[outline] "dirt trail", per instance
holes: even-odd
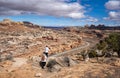
[[[87,46],[88,48],[90,44],[87,42],[84,43],[84,44],[79,47],[75,48],[72,49],[67,51],[63,52],[53,55],[52,56],[52,57],[56,57],[68,55],[70,54],[71,56],[71,54],[79,52],[87,48]]]

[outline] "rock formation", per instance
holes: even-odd
[[[21,57],[19,56],[23,56],[27,57],[25,56],[41,55],[44,51],[44,47],[47,45],[51,48],[51,52],[49,53],[53,54],[59,52],[60,52],[71,49],[72,48],[79,46],[81,43],[82,42],[81,37],[80,35],[72,34],[72,32],[60,31],[49,29],[43,28],[39,26],[39,27],[31,23],[27,22],[15,22],[9,19],[4,19],[4,20],[0,22],[0,52],[4,55],[6,53],[12,53],[12,55],[16,57],[16,56]]]

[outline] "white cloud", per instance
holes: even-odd
[[[92,22],[98,22],[98,19],[93,17],[88,17],[89,18],[85,20],[87,21]]]
[[[60,16],[64,17],[77,18],[83,18],[85,17],[84,13],[85,13],[84,9],[85,7],[76,2],[74,3],[65,3],[65,0],[0,0],[0,15],[16,15],[24,13],[34,13],[40,15],[45,15]]]
[[[109,13],[109,17],[105,17],[102,19],[109,20],[113,20],[120,21],[120,12],[110,11]]]
[[[107,9],[112,10],[120,10],[120,0],[109,0],[105,5]]]
[[[79,20],[81,22],[94,22],[94,23],[99,21],[97,18],[89,16],[87,16],[83,19]]]
[[[118,17],[118,20],[120,16],[120,12],[110,11],[109,14],[110,18],[113,19],[117,19]]]
[[[106,2],[105,7],[109,10],[110,10],[108,14],[110,16],[108,17],[104,17],[103,19],[107,20],[111,20],[120,21],[120,0],[108,0],[110,1]]]
[[[71,13],[67,16],[78,19],[81,18],[85,17],[83,13]]]

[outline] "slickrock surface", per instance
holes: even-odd
[[[40,27],[35,28],[35,25],[33,24],[29,26],[29,24],[25,25],[27,24],[23,22],[15,22],[9,19],[6,19],[0,22],[0,53],[2,53],[3,57],[8,53],[11,53],[12,55],[17,57],[20,56],[20,57],[23,56],[27,57],[28,56],[33,56],[34,54],[37,55],[42,55],[40,54],[44,51],[44,47],[47,45],[49,46],[51,50],[50,52],[53,53],[61,52],[78,46],[81,45],[82,41],[82,39],[80,35],[81,34],[77,34],[70,32],[63,31],[61,30],[56,30],[48,29],[38,26]]]
[[[118,66],[111,65],[103,63],[92,62],[96,60],[95,59],[91,59],[89,62],[85,62],[81,60],[80,59],[78,63],[77,61],[77,64],[71,66],[67,66],[65,65],[65,61],[63,61],[62,57],[59,58],[55,58],[58,60],[56,60],[59,64],[57,65],[55,65],[56,71],[54,68],[54,71],[50,72],[48,71],[47,67],[44,69],[40,69],[42,68],[38,66],[34,66],[32,62],[28,61],[19,67],[17,67],[10,69],[11,67],[14,63],[14,62],[7,61],[2,64],[3,65],[0,71],[0,78],[97,78],[95,77],[100,78],[109,78],[109,77],[113,78],[115,75],[115,78],[119,78],[120,77],[119,70],[120,72],[120,67]],[[73,64],[76,62],[74,61],[72,62],[70,63]],[[72,59],[71,56],[70,59]],[[59,65],[60,63],[62,65]]]
[[[44,51],[45,46],[47,45],[49,46],[51,50],[49,54],[54,55],[62,52],[70,50],[75,51],[78,51],[73,48],[82,47],[84,47],[81,45],[85,44],[85,40],[89,43],[90,47],[94,46],[98,40],[96,39],[100,39],[104,37],[103,33],[100,31],[90,30],[82,28],[72,27],[67,27],[63,29],[56,30],[50,29],[45,28],[41,26],[35,25],[29,22],[15,22],[9,19],[6,19],[0,22],[0,78],[110,78],[114,77],[114,73],[116,73],[116,78],[120,77],[119,71],[120,67],[120,59],[113,59],[117,61],[114,61],[110,59],[106,59],[105,58],[104,63],[100,63],[96,62],[96,59],[90,59],[90,61],[86,62],[85,62],[81,59],[82,57],[75,54],[73,56],[71,52],[70,54],[64,56],[60,54],[58,58],[58,56],[52,58],[57,62],[52,61],[55,63],[53,69],[49,69],[48,70],[49,66],[44,68],[46,69],[42,69],[39,65],[40,58],[41,55]],[[112,74],[113,76],[110,75]]]

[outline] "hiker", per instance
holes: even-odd
[[[43,54],[41,58],[40,65],[43,70],[45,66],[47,61],[47,57],[44,51]]]
[[[45,53],[48,58],[48,53],[50,50],[50,49],[47,45],[45,48]]]

